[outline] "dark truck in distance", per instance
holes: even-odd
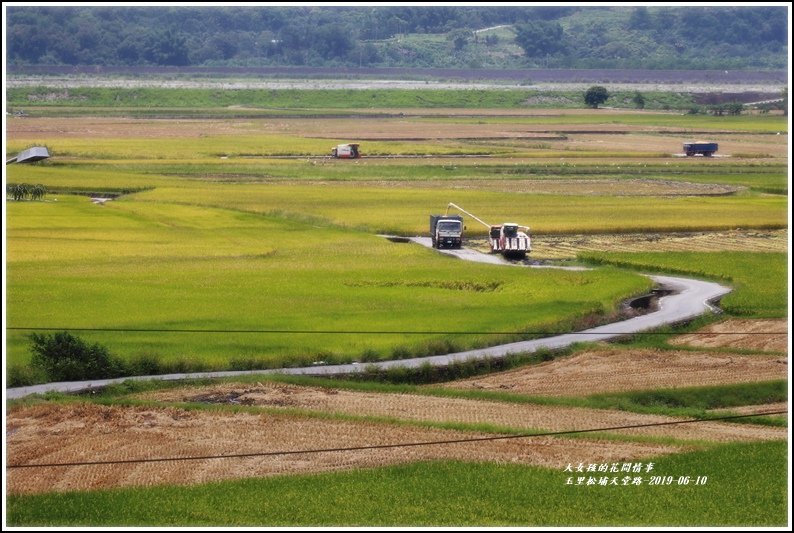
[[[705,157],[711,157],[718,149],[718,143],[696,141],[696,142],[683,143],[683,149],[686,156],[694,156],[699,154]]]
[[[463,224],[462,217],[457,215],[430,215],[430,231],[433,248],[461,248],[462,242]]]

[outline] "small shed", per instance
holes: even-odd
[[[47,147],[32,147],[21,152],[14,158],[6,162],[9,163],[26,163],[38,161],[49,158],[50,157]]]

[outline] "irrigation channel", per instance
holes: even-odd
[[[6,399],[17,399],[33,394],[41,394],[52,391],[69,393],[84,391],[130,380],[175,380],[228,377],[256,374],[279,374],[327,376],[362,372],[373,368],[386,369],[397,367],[417,368],[423,365],[445,366],[457,362],[490,358],[503,358],[509,354],[530,353],[543,349],[558,350],[580,342],[591,342],[609,340],[655,329],[667,325],[685,322],[703,314],[717,311],[713,303],[732,290],[713,282],[677,277],[648,274],[661,291],[657,308],[646,314],[577,332],[549,337],[436,356],[375,362],[363,364],[321,365],[307,367],[257,370],[184,373],[71,382],[58,382],[6,389]],[[496,255],[487,254],[474,250],[463,248],[438,251],[466,260],[493,264],[510,265],[531,268],[553,268],[582,269],[585,267],[556,267],[509,262]],[[392,239],[398,242],[411,242],[431,248],[430,237]]]

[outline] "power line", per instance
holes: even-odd
[[[332,334],[347,335],[444,335],[542,335],[546,336],[571,334],[582,335],[668,335],[672,332],[651,331],[647,332],[594,332],[582,331],[576,332],[564,331],[560,332],[548,331],[510,331],[506,332],[494,331],[472,331],[402,330],[296,330],[274,329],[207,329],[123,328],[69,327],[35,327],[21,326],[5,328],[11,331],[74,331],[97,332],[136,333],[181,333],[222,334],[313,334],[328,335]],[[676,334],[683,335],[787,335],[789,332],[685,332]]]
[[[286,450],[270,452],[256,452],[235,454],[133,459],[121,460],[91,461],[14,465],[7,465],[6,469],[58,467],[89,466],[167,462],[259,457],[356,451],[401,448],[438,445],[482,442],[502,440],[587,433],[686,424],[718,421],[788,413],[788,410],[751,414],[727,416],[715,418],[653,423],[551,432],[527,434],[504,435],[462,439],[457,439],[376,445],[298,450]]]

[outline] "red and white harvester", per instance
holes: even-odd
[[[454,208],[467,215],[488,228],[488,241],[492,253],[500,253],[504,256],[510,258],[524,258],[527,254],[531,252],[531,239],[529,235],[529,227],[520,225],[515,223],[504,223],[500,225],[490,225],[479,218],[453,203],[449,203],[447,207],[447,216],[450,208]]]

